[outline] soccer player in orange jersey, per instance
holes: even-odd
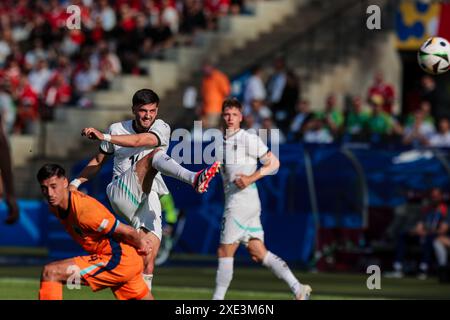
[[[62,285],[75,277],[79,279],[81,284],[90,286],[93,292],[110,287],[117,299],[149,299],[153,298],[142,276],[143,266],[143,259],[140,255],[148,255],[151,250],[151,242],[140,236],[135,229],[119,222],[103,205],[93,198],[78,191],[69,191],[64,169],[56,164],[46,164],[39,170],[37,177],[43,194],[52,213],[55,214],[66,230],[72,237],[89,255],[76,257],[50,263],[45,265],[42,273],[39,294],[39,300],[61,300],[63,291]]]

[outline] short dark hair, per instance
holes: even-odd
[[[61,177],[66,177],[64,168],[57,164],[44,164],[39,170],[37,174],[37,179],[39,183],[43,182],[45,180],[50,178],[54,176]]]
[[[240,101],[236,98],[235,97],[231,97],[224,100],[222,106],[222,111],[223,113],[226,108],[231,108],[233,107],[239,109],[240,112],[242,112],[242,105]]]
[[[139,107],[148,104],[156,104],[158,107],[160,101],[159,97],[153,90],[149,89],[141,89],[137,91],[136,91],[132,98],[132,103],[133,107]]]

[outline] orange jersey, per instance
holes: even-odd
[[[221,113],[222,104],[224,99],[230,94],[231,90],[231,86],[227,76],[218,70],[214,70],[210,76],[203,78],[202,86],[203,110],[204,114],[217,113]]]
[[[111,243],[111,236],[119,222],[113,214],[99,202],[95,199],[78,191],[69,192],[69,206],[67,211],[63,212],[52,207],[49,208],[61,222],[66,230],[79,245],[90,254],[112,254],[114,249],[115,245]]]
[[[49,207],[57,217],[74,240],[82,246],[90,255],[86,256],[79,256],[74,258],[75,263],[80,269],[80,275],[94,291],[109,287],[118,299],[139,299],[145,296],[149,290],[142,277],[143,267],[143,261],[134,248],[126,244],[116,241],[112,236],[119,222],[111,212],[95,199],[78,191],[69,192],[69,207],[65,212]]]

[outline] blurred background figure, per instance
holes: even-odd
[[[393,114],[393,106],[395,99],[395,93],[393,85],[385,82],[383,75],[379,70],[375,75],[373,85],[369,89],[367,95],[367,101],[371,101],[374,95],[378,95],[383,98],[383,102],[382,107],[383,111],[389,114]]]
[[[439,120],[438,129],[438,131],[431,136],[429,142],[430,146],[435,147],[443,147],[447,148],[450,147],[450,122],[448,118],[443,118]]]
[[[11,158],[8,142],[5,133],[3,125],[3,121],[0,114],[0,155],[1,153],[0,162],[0,198],[5,198],[6,204],[8,208],[8,215],[5,221],[6,224],[14,224],[19,218],[19,209],[16,198],[12,171]]]
[[[0,118],[3,122],[2,125],[5,135],[7,136],[12,133],[14,124],[16,119],[16,108],[14,103],[13,98],[10,93],[10,91],[5,83],[1,83],[0,86]]]
[[[393,265],[394,271],[386,276],[400,278],[404,276],[403,264],[409,244],[419,244],[421,248],[421,256],[418,269],[419,271],[418,277],[421,279],[426,279],[431,265],[434,250],[433,245],[436,238],[447,234],[449,225],[447,221],[448,209],[443,198],[442,191],[438,188],[433,188],[430,192],[428,202],[423,206],[421,216],[419,220],[412,229],[400,233],[398,237],[396,252],[396,257]]]
[[[216,128],[219,126],[221,114],[221,108],[223,100],[231,94],[231,86],[228,77],[222,72],[214,67],[211,61],[205,61],[203,65],[203,74],[201,94],[202,94],[202,116],[203,126],[206,128]]]
[[[363,107],[362,100],[360,96],[355,96],[351,98],[351,104],[344,117],[344,133],[349,135],[351,141],[368,141],[368,122],[370,115],[369,111]]]
[[[170,255],[180,236],[184,229],[185,219],[183,212],[176,208],[174,200],[172,194],[168,194],[164,195],[160,198],[161,206],[164,216],[164,220],[162,233],[163,235],[157,257],[156,257],[155,261],[155,265],[160,265],[165,263],[169,259]]]
[[[259,131],[259,135],[262,141],[267,145],[276,145],[283,144],[286,142],[286,138],[281,130],[274,125],[272,118],[268,117],[264,119],[263,119],[261,123],[261,128],[260,126],[261,131]]]
[[[263,126],[263,121],[266,119],[271,119],[272,117],[272,113],[270,109],[265,105],[264,100],[258,99],[257,100],[256,98],[251,100],[250,105],[249,104],[250,109],[247,114],[247,115],[251,115],[253,118],[253,124],[252,128],[257,130]]]
[[[248,80],[245,87],[243,98],[244,109],[242,113],[247,114],[250,112],[252,101],[255,100],[265,101],[266,97],[266,89],[264,85],[263,76],[263,72],[261,66],[257,65],[251,68],[251,76]]]
[[[330,132],[326,125],[326,122],[321,115],[315,115],[305,126],[303,137],[303,141],[306,143],[314,143],[325,144],[332,143],[334,140],[333,136]]]
[[[329,94],[326,99],[324,111],[318,113],[323,120],[326,127],[331,135],[335,138],[339,137],[344,123],[344,117],[341,111],[337,109],[337,100],[335,94]]]
[[[429,139],[435,132],[434,124],[432,122],[426,121],[426,115],[423,110],[419,109],[414,114],[414,119],[413,123],[408,125],[404,128],[403,137],[403,144],[410,145],[415,148],[427,146],[429,145]]]
[[[368,120],[368,124],[369,130],[372,136],[372,141],[380,141],[380,140],[385,142],[392,139],[394,136],[398,136],[402,134],[403,129],[399,122],[389,113],[385,111],[384,107],[384,98],[380,95],[375,94],[371,96],[370,102],[371,110],[371,114]]]
[[[290,130],[288,134],[288,141],[298,141],[302,138],[305,126],[308,122],[313,116],[313,114],[311,111],[310,102],[307,100],[301,100],[297,105],[296,109],[296,113],[292,120],[290,127]]]

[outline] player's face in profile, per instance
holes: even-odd
[[[153,103],[154,104],[148,104],[141,106],[138,108],[133,109],[133,112],[135,116],[136,123],[143,129],[147,130],[150,128],[154,121],[157,115],[158,109],[158,108],[157,104]]]
[[[64,199],[64,196],[68,186],[68,182],[65,177],[61,177],[53,176],[41,182],[41,191],[43,195],[47,201],[51,206],[57,206],[61,204]]]
[[[242,114],[239,109],[234,107],[229,107],[231,108],[226,108],[223,112],[222,116],[225,123],[226,128],[229,129],[236,129],[240,128],[240,124],[242,121]]]

